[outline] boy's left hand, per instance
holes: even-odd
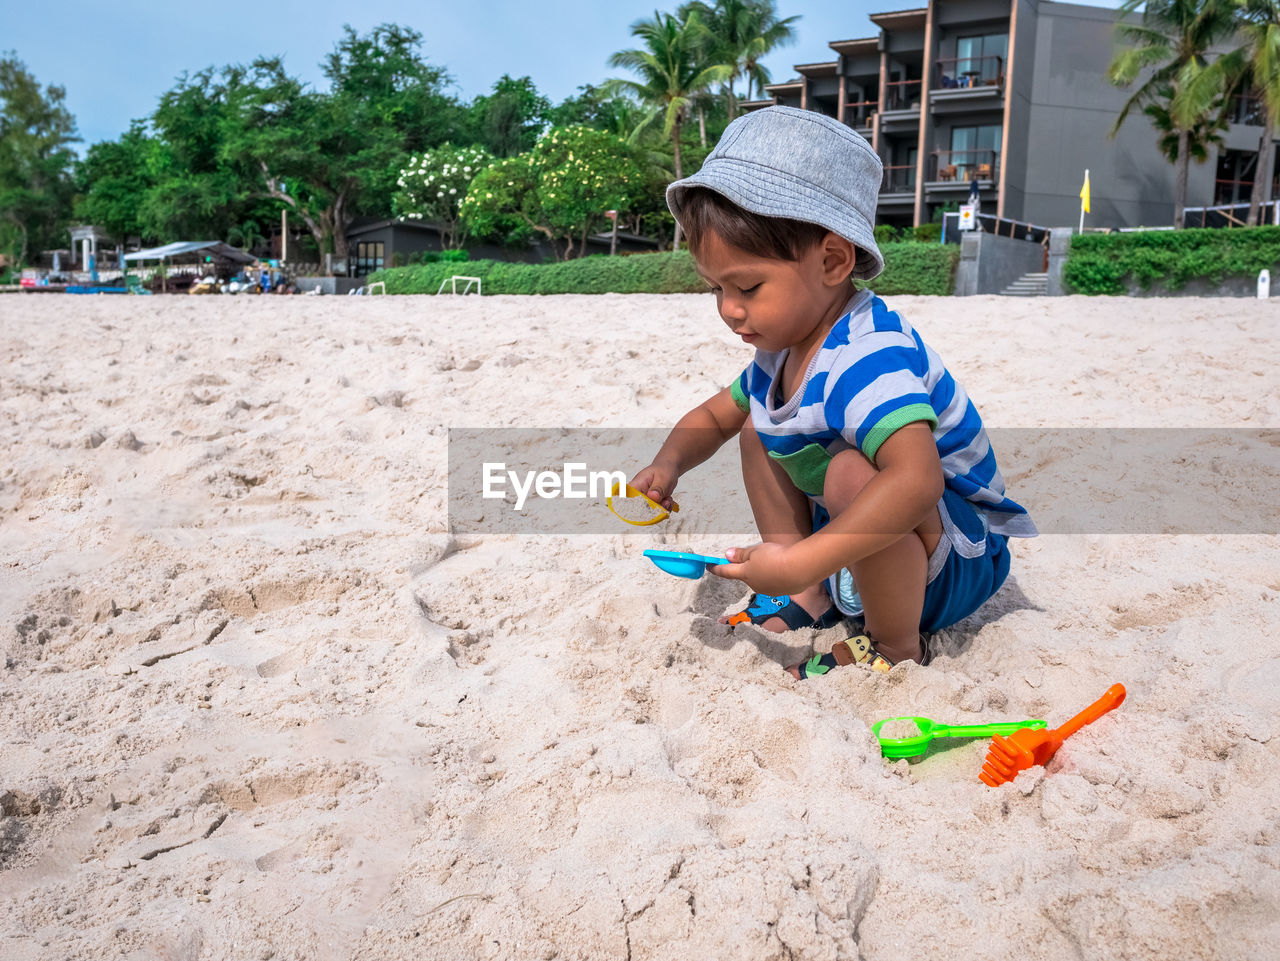
[[[756,593],[774,596],[801,592],[808,586],[799,575],[789,546],[766,542],[749,547],[729,549],[726,554],[730,564],[708,565],[708,571],[721,577],[743,581]]]

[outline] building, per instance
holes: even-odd
[[[1171,224],[1175,169],[1157,149],[1157,135],[1147,116],[1134,111],[1113,139],[1110,134],[1121,109],[1134,90],[1112,86],[1105,77],[1116,47],[1114,10],[1045,0],[930,0],[927,7],[871,15],[877,35],[829,43],[836,59],[796,65],[797,78],[765,87],[770,99],[747,102],[744,109],[780,104],[818,111],[842,120],[867,138],[884,163],[878,221],[901,226],[928,223],[941,206],[966,200],[972,179],[978,180],[983,212],[1043,226],[1075,225],[1079,216],[1079,194],[1087,168],[1091,183],[1090,224],[1117,227]],[[1191,164],[1187,198],[1188,206],[1248,202],[1262,129],[1259,104],[1243,98],[1235,107],[1235,119],[1205,164]]]

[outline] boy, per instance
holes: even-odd
[[[724,620],[731,624],[750,622],[769,630],[832,626],[846,616],[863,615],[865,632],[788,669],[797,680],[855,662],[882,671],[903,660],[926,661],[920,633],[939,630],[971,614],[1001,586],[1009,570],[1008,536],[1035,536],[1036,530],[1025,510],[1004,495],[1004,484],[975,406],[914,329],[868,290],[856,291],[852,280],[869,281],[884,268],[871,228],[883,167],[863,137],[828,116],[777,106],[743,116],[731,123],[699,172],[668,187],[667,203],[686,234],[700,273],[714,291],[720,315],[733,332],[756,348],[755,358],[736,382],[685,415],[633,485],[669,508],[679,475],[709,458],[725,441],[740,434],[743,477],[762,543],[726,552],[731,563],[709,569],[721,576],[745,581],[756,593],[746,610]]]

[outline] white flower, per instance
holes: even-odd
[[[438,197],[443,198],[445,195],[444,191],[440,191],[438,194]]]
[[[450,188],[449,193],[451,195],[453,195],[457,193],[456,188]]]

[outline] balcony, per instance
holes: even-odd
[[[929,159],[928,188],[934,191],[967,190],[970,181],[977,178],[980,187],[991,188],[999,178],[999,155],[997,151],[988,149],[970,150],[935,150]]]
[[[934,113],[950,113],[987,108],[999,108],[1003,101],[1004,85],[1004,59],[997,56],[941,59],[935,62],[930,89],[930,106]]]
[[[845,123],[868,139],[872,138],[874,118],[878,108],[878,100],[846,101],[844,116]]]
[[[885,112],[889,113],[897,111],[918,111],[921,97],[922,85],[922,79],[888,82],[885,86]]]
[[[1004,58],[997,56],[986,56],[982,57],[948,58],[935,60],[935,68],[931,84],[931,90],[970,90],[991,86],[1002,88],[1004,83]]]
[[[892,195],[914,202],[916,178],[916,167],[913,163],[904,165],[885,165],[883,169],[880,203],[884,203],[893,199]]]

